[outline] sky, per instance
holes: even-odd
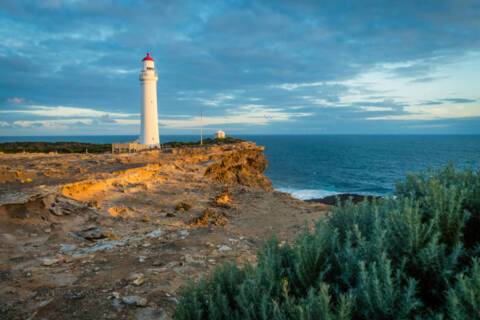
[[[480,0],[368,1],[323,0],[319,1],[168,1],[0,0],[0,136],[41,135],[138,135],[140,124],[140,92],[139,72],[146,52],[152,52],[158,74],[158,109],[161,134],[194,134],[203,126],[207,134],[222,129],[231,134],[480,134]]]

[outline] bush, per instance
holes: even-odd
[[[398,184],[394,197],[357,204],[347,203],[333,210],[329,218],[318,222],[313,233],[306,230],[290,245],[280,246],[275,239],[268,242],[259,254],[257,265],[240,269],[231,263],[216,270],[210,277],[184,287],[175,315],[176,319],[419,319],[478,319],[480,315],[480,264],[478,258],[480,251],[480,233],[477,228],[480,214],[480,173],[469,170],[457,172],[451,165],[440,171],[408,176],[404,182]]]
[[[207,138],[203,139],[202,143],[202,145],[200,141],[194,141],[180,142],[176,141],[168,142],[162,144],[162,148],[171,148],[188,147],[197,146],[204,145],[202,146],[221,145],[235,144],[238,143],[245,141],[243,140],[238,138],[230,137],[226,137],[222,139],[212,138]]]
[[[23,152],[30,153],[46,153],[50,152],[65,153],[84,153],[87,151],[90,153],[105,153],[111,151],[111,144],[82,143],[80,142],[9,142],[5,143],[0,143],[0,152],[9,153],[19,153]]]

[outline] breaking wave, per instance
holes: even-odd
[[[291,194],[294,197],[301,200],[317,199],[322,198],[333,195],[340,194],[341,192],[327,190],[319,189],[304,189],[284,188],[277,188],[277,190],[283,192]]]

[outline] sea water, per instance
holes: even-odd
[[[480,159],[480,136],[447,136],[399,135],[386,136],[360,135],[321,135],[316,136],[266,136],[252,137],[258,144],[266,146],[266,153],[269,163],[267,174],[276,188],[290,193],[296,197],[303,199],[318,198],[338,193],[353,193],[383,195],[390,194],[393,190],[396,182],[404,178],[407,173],[422,171],[431,168],[440,168],[451,162],[460,168],[470,167],[479,169]]]
[[[269,162],[266,173],[276,189],[287,192],[300,199],[318,198],[339,193],[351,193],[385,195],[392,193],[396,182],[404,178],[407,173],[417,172],[430,168],[439,168],[451,163],[461,168],[469,167],[476,169],[480,167],[480,135],[474,135],[340,135],[251,135],[238,137],[253,141],[266,147],[265,153]],[[54,137],[0,137],[0,141],[73,141],[99,143],[121,142],[135,140],[135,136],[58,136]],[[161,136],[161,142],[176,141],[199,141],[199,136],[175,136]]]

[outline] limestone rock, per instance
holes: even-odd
[[[143,284],[145,282],[144,275],[141,273],[133,273],[129,278],[135,286],[139,286]]]
[[[127,305],[131,305],[141,307],[146,307],[148,302],[146,298],[134,295],[130,295],[132,296],[125,296],[122,298],[122,302]]]
[[[228,220],[226,218],[224,213],[218,210],[211,208],[206,208],[200,216],[194,219],[191,223],[191,225],[199,227],[204,226],[208,226],[212,225],[217,226],[222,226],[226,225]]]
[[[219,207],[226,208],[228,209],[233,207],[232,198],[232,196],[227,188],[222,193],[215,197],[213,201],[212,202],[213,205]]]
[[[248,148],[236,150],[229,152],[224,152],[221,161],[215,163],[209,166],[205,172],[205,176],[221,183],[236,185],[234,184],[258,188],[268,191],[272,191],[272,186],[271,182],[263,173],[267,166],[267,160],[263,152],[263,148],[251,144]]]
[[[158,238],[163,234],[161,229],[158,229],[154,230],[147,234],[147,237],[152,238]]]
[[[106,238],[106,236],[101,228],[97,227],[92,227],[76,232],[75,234],[80,237],[91,241]]]
[[[187,230],[180,230],[179,229],[178,234],[181,238],[185,238],[189,235],[189,231]]]
[[[51,266],[59,262],[62,259],[54,258],[43,258],[41,263],[43,267],[44,266]]]
[[[189,211],[192,207],[192,205],[184,201],[182,201],[178,203],[175,208],[176,211]]]
[[[220,252],[224,253],[232,250],[232,248],[228,246],[224,245],[223,245],[219,247],[218,250]]]

